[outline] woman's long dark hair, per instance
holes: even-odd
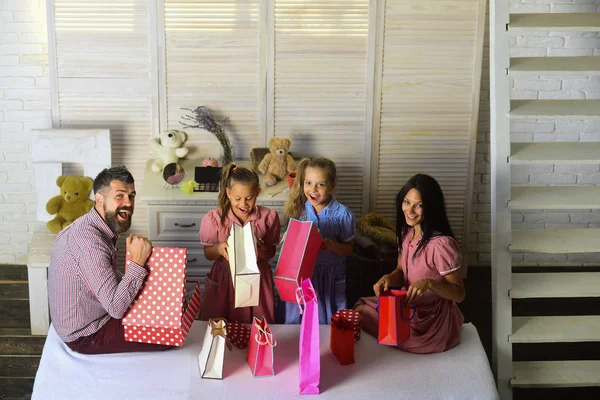
[[[441,236],[449,236],[454,238],[448,219],[446,211],[444,196],[440,186],[436,180],[428,175],[422,174],[418,174],[409,179],[409,180],[399,192],[396,198],[396,231],[399,236],[399,242],[400,252],[404,240],[410,229],[410,227],[406,222],[402,207],[403,202],[407,194],[411,189],[415,189],[420,192],[422,201],[422,221],[420,224],[422,231],[422,238],[414,254],[415,257],[428,243],[432,237]]]

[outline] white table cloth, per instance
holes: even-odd
[[[49,331],[35,380],[32,399],[80,400],[89,399],[126,400],[177,399],[276,399],[307,398],[298,394],[298,347],[299,325],[271,325],[272,330],[278,341],[275,351],[275,377],[253,378],[246,362],[246,349],[235,349],[226,352],[223,380],[201,379],[197,359],[206,329],[206,322],[195,321],[183,347],[163,352],[98,355],[81,355],[70,350],[60,339],[52,327]],[[376,344],[376,339],[362,331],[361,340],[355,344],[355,364],[344,366],[339,364],[329,349],[329,326],[321,326],[321,378],[319,399],[424,399],[497,400],[498,395],[488,361],[475,327],[471,324],[464,324],[461,334],[461,343],[455,348],[440,354],[420,355],[405,353],[395,348]]]

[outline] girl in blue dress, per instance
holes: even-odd
[[[285,206],[284,211],[287,217],[307,221],[312,221],[320,231],[323,241],[315,266],[311,280],[317,294],[320,324],[329,324],[332,316],[337,310],[346,309],[345,257],[350,256],[353,252],[355,228],[355,217],[351,211],[335,199],[332,195],[336,185],[336,166],[332,161],[326,158],[305,159],[301,161],[296,172],[296,178]],[[285,324],[301,323],[301,317],[297,304],[288,302],[285,306]]]

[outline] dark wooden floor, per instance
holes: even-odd
[[[30,399],[34,378],[39,363],[45,336],[30,336],[27,276],[26,266],[0,265],[0,399]],[[485,350],[491,361],[492,328],[491,280],[489,268],[471,268],[465,284],[467,292],[466,300],[459,305],[465,316],[465,320],[474,324],[478,331]],[[513,354],[516,361],[552,360],[557,359],[600,359],[600,343],[567,344],[513,346]],[[559,301],[548,300],[536,303],[527,301],[513,302],[513,311],[515,315],[540,315],[540,310],[547,315],[563,315],[575,312],[581,314],[599,314],[600,306],[600,299],[589,299],[584,301],[577,299],[564,299]],[[600,388],[541,389],[514,389],[514,400],[546,399],[600,399]]]
[[[32,336],[30,333],[27,270],[25,266],[0,265],[0,399],[29,399],[32,390],[34,378],[39,362],[45,338],[44,336]]]

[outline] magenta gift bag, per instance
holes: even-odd
[[[318,310],[316,294],[313,287],[310,279],[306,279],[301,282],[301,287],[296,290],[296,296],[301,315],[303,314],[300,331],[299,348],[299,394],[319,394],[320,370],[320,358],[319,325]],[[304,310],[301,309],[304,304]]]

